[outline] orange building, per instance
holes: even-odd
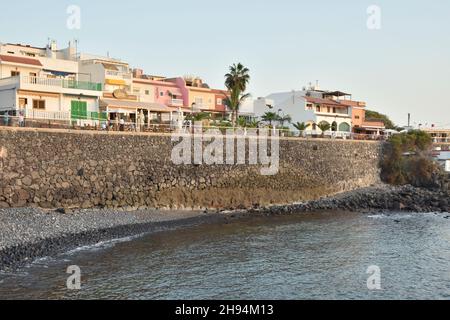
[[[368,119],[366,117],[366,103],[364,102],[348,100],[341,100],[340,103],[350,106],[352,110],[352,127],[354,133],[369,134],[379,134],[386,129],[385,125],[382,121],[378,120]]]

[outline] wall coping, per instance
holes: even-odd
[[[157,137],[172,137],[172,133],[161,133],[137,132],[97,131],[82,130],[62,129],[31,128],[9,127],[0,127],[0,132],[23,132],[46,133],[76,134],[82,135],[101,136],[134,136]],[[280,140],[285,141],[291,141],[326,142],[361,143],[365,143],[378,144],[384,141],[368,140],[349,140],[338,139],[334,140],[325,138],[312,138],[290,137],[280,137]],[[181,134],[178,136],[183,136],[186,134]]]

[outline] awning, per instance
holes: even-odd
[[[181,90],[179,93],[177,90],[168,90],[169,93],[173,96],[182,96]]]
[[[65,72],[61,71],[57,71],[44,69],[43,71],[48,72],[56,76],[65,77],[70,76],[68,75],[73,75],[76,73]]]
[[[106,84],[115,85],[126,85],[126,84],[125,80],[117,79],[107,79],[105,80]]]
[[[115,71],[119,71],[119,70],[117,66],[112,64],[102,63],[102,65],[103,65],[105,69]]]
[[[119,113],[134,112],[138,109],[144,109],[153,112],[160,112],[167,113],[174,112],[174,110],[162,104],[156,103],[148,103],[144,102],[128,101],[113,99],[100,99],[100,107],[108,107],[109,109],[120,110],[118,111],[112,111]]]

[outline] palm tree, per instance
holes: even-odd
[[[262,116],[262,120],[269,123],[270,126],[272,127],[273,122],[279,121],[280,118],[279,115],[273,112],[267,112]]]
[[[324,137],[325,132],[330,130],[331,129],[331,125],[328,123],[326,122],[322,122],[317,125],[317,126],[322,132],[322,137]]]
[[[235,127],[238,119],[239,109],[241,105],[244,100],[250,97],[250,94],[246,93],[247,87],[250,80],[249,69],[245,67],[240,63],[231,65],[229,72],[225,76],[225,85],[229,92],[229,96],[224,100],[228,106],[232,111],[232,122]]]
[[[280,119],[278,120],[280,123],[281,127],[284,127],[284,125],[286,122],[291,123],[292,121],[292,117],[289,115],[284,115],[278,118]]]
[[[246,119],[243,117],[239,117],[237,122],[239,127],[247,127],[248,124],[247,119]]]
[[[305,122],[299,123],[301,122],[298,122],[293,125],[298,131],[299,129],[299,136],[301,136],[303,132],[307,130],[310,126],[310,124],[306,124]]]
[[[211,114],[206,112],[200,112],[202,113],[198,113],[192,116],[193,115],[188,115],[186,118],[186,120],[191,120],[195,122],[201,122],[205,120],[210,120],[211,118]]]
[[[253,120],[246,125],[250,128],[259,128],[260,122],[256,120]]]

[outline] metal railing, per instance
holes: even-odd
[[[15,127],[53,129],[82,130],[113,132],[127,132],[131,133],[135,132],[154,133],[192,133],[194,129],[198,130],[198,127],[185,123],[181,128],[176,122],[160,123],[152,123],[138,124],[134,122],[120,122],[113,120],[102,119],[100,116],[98,119],[80,119],[60,118],[46,119],[37,117],[31,118],[26,115],[33,115],[30,113],[23,116],[10,116],[0,115],[0,127]],[[268,127],[266,132],[273,136],[278,136],[282,138],[303,139],[356,140],[384,141],[388,137],[380,135],[359,134],[346,132],[329,132],[321,133],[309,131],[293,131],[285,129],[268,129]],[[232,127],[208,126],[202,126],[200,132],[207,132],[213,129],[215,133],[219,132],[223,135],[229,134],[230,130],[235,132],[239,131],[241,135],[251,135],[255,133],[259,133],[262,128],[251,129]]]
[[[107,76],[111,76],[120,77],[126,79],[131,79],[133,74],[120,71],[112,70],[106,70],[106,74]]]
[[[68,112],[58,111],[47,111],[32,109],[24,109],[22,112],[24,113],[24,117],[30,119],[54,120],[69,121],[71,118],[71,113],[67,111]]]
[[[172,106],[182,106],[184,105],[184,101],[181,99],[171,99],[170,103],[171,103]]]
[[[61,79],[41,77],[29,76],[17,76],[8,78],[0,79],[0,86],[2,86],[20,83],[29,85],[33,85],[49,87],[53,87],[71,89],[75,89],[95,91],[103,91],[103,84],[84,81],[71,80],[67,79]]]

